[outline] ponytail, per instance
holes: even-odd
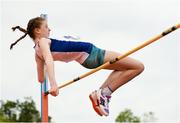
[[[17,29],[18,29],[26,34],[24,34],[24,35],[20,37],[20,38],[10,45],[10,51],[13,47],[13,46],[17,44],[21,39],[25,38],[28,33],[27,31],[19,26],[14,26],[16,27],[12,27],[13,32],[14,31]]]

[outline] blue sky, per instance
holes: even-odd
[[[34,58],[34,54],[33,43],[29,37],[24,38],[11,52],[9,49],[10,44],[23,34],[17,31],[15,32],[10,31],[12,26],[19,25],[25,28],[29,19],[38,16],[42,13],[48,14],[49,27],[51,28],[51,37],[61,39],[65,35],[69,35],[80,36],[82,41],[87,41],[93,43],[99,47],[123,53],[127,51],[160,33],[166,29],[178,23],[179,19],[180,5],[178,0],[153,0],[149,1],[139,0],[134,1],[132,0],[68,0],[29,0],[25,1],[21,0],[1,0],[1,45],[1,86],[1,99],[6,100],[11,100],[22,99],[27,96],[32,96],[40,110],[40,85],[37,81],[36,68],[36,64]],[[178,116],[180,116],[180,98],[179,59],[179,29],[163,38],[130,56],[143,62],[145,66],[145,71],[139,76],[117,90],[113,95],[110,105],[110,117],[98,117],[93,110],[90,102],[88,96],[92,91],[99,88],[110,72],[111,71],[102,70],[78,82],[60,90],[60,95],[56,97],[49,96],[49,114],[53,117],[52,121],[57,122],[68,123],[75,122],[82,123],[86,122],[101,123],[109,123],[114,121],[119,112],[129,107],[136,115],[141,116],[144,112],[153,111],[159,122],[176,123],[180,120]],[[63,83],[89,71],[75,62],[66,63],[60,62],[55,62],[56,78],[59,84]]]

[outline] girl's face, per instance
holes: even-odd
[[[42,39],[42,37],[47,38],[49,37],[50,33],[51,30],[50,30],[48,26],[47,21],[42,21],[42,23],[40,27],[40,28],[37,29],[37,33]]]

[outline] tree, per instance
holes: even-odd
[[[20,102],[19,100],[13,101],[7,101],[5,102],[1,101],[0,114],[0,122],[40,122],[41,120],[39,111],[36,108],[35,103],[32,99],[31,97],[26,97],[24,102]],[[51,117],[49,115],[49,122],[51,121]]]
[[[9,121],[10,122],[15,121],[16,122],[17,121],[16,116],[17,118],[16,111],[17,107],[15,106],[17,106],[15,102],[11,101],[7,101],[5,104],[2,100],[1,102],[0,115],[1,118],[0,119],[3,121]]]
[[[20,113],[19,112],[19,116],[18,120],[19,122],[22,121],[30,122],[33,121],[40,122],[40,114],[38,110],[37,110],[35,106],[35,102],[30,98],[28,96],[24,102],[20,103],[18,101],[18,108],[20,109],[18,109]]]
[[[125,109],[124,111],[120,112],[116,119],[114,120],[118,123],[155,123],[157,120],[157,118],[156,118],[154,113],[150,111],[151,112],[145,113],[144,113],[142,117],[140,117],[134,116],[134,115],[130,109]]]
[[[124,111],[120,112],[120,113],[116,119],[115,121],[118,123],[128,123],[126,122],[131,123],[140,123],[140,117],[134,116],[134,115],[130,109],[125,109]]]

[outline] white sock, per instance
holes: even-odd
[[[108,86],[102,89],[102,95],[109,96],[113,93],[113,92],[109,86]]]

